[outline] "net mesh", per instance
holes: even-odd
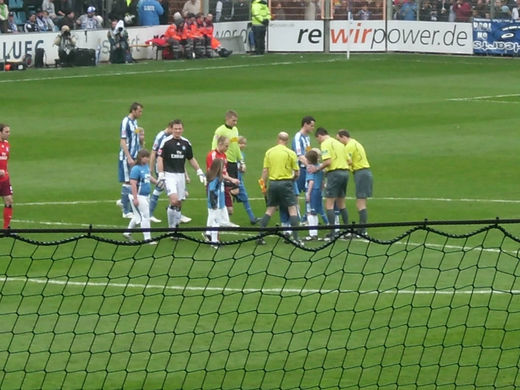
[[[1,389],[38,388],[385,388],[426,386],[439,388],[468,387],[511,388],[519,385],[520,331],[519,241],[500,225],[489,225],[467,234],[451,234],[419,225],[389,240],[340,238],[335,240],[306,243],[304,248],[286,242],[279,231],[265,237],[266,245],[257,245],[255,237],[237,229],[236,234],[245,234],[215,248],[187,233],[177,240],[163,234],[155,246],[144,243],[127,244],[95,233],[47,242],[32,234],[13,234],[0,238],[0,384]],[[373,233],[384,237],[391,229],[381,229]]]

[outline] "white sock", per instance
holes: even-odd
[[[317,226],[318,224],[318,217],[317,215],[307,214],[308,226]],[[318,230],[316,229],[309,229],[309,235],[312,236],[317,236],[318,234]]]
[[[150,228],[150,219],[148,218],[143,218],[141,222],[141,228],[145,229]],[[151,232],[147,231],[149,232],[143,232],[144,239],[146,240],[150,240],[151,238]]]

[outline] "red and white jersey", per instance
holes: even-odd
[[[0,141],[0,170],[2,170],[6,173],[4,175],[0,176],[0,181],[4,181],[9,179],[8,171],[7,169],[7,165],[9,157],[9,152],[10,150],[9,143],[6,139],[5,141]]]
[[[213,161],[214,160],[218,158],[224,160],[224,167],[223,171],[224,175],[227,175],[227,161],[226,154],[224,153],[219,152],[218,150],[214,149],[209,152],[206,158],[206,168],[208,172],[210,167]]]

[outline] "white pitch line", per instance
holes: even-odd
[[[301,64],[322,63],[336,62],[341,60],[338,58],[334,59],[329,59],[310,61],[280,61],[268,63],[252,63],[232,65],[213,66],[182,68],[170,68],[166,69],[144,70],[132,71],[116,72],[97,74],[65,75],[54,77],[47,77],[10,80],[0,80],[0,83],[30,82],[39,81],[53,81],[67,79],[81,79],[99,77],[112,77],[149,74],[170,73],[185,72],[202,71],[204,72],[216,70],[224,70],[246,68],[276,66],[281,66]]]
[[[487,203],[497,203],[516,204],[520,203],[520,199],[488,199],[466,198],[454,198],[412,197],[375,197],[370,199],[373,201],[405,201],[442,202]],[[60,205],[82,205],[106,203],[113,203],[115,204],[116,200],[85,200],[81,201],[61,201],[16,203],[16,207],[23,206],[37,206]],[[265,201],[264,198],[249,197],[249,201]],[[188,198],[188,201],[192,200],[195,201],[205,201],[207,198]],[[355,199],[351,197],[347,197],[347,199]],[[166,201],[165,197],[162,201]]]
[[[520,294],[520,290],[498,290],[492,289],[452,290],[410,289],[377,291],[379,290],[358,290],[324,289],[286,288],[241,288],[198,286],[163,285],[151,284],[127,283],[99,282],[85,281],[81,282],[77,281],[50,279],[35,278],[9,277],[1,276],[0,282],[9,283],[28,283],[77,287],[130,288],[142,289],[146,290],[150,289],[167,290],[183,292],[203,292],[238,293],[291,294],[348,294],[355,293],[368,295],[375,294],[390,294],[394,295],[398,294],[415,295],[453,295],[462,294],[466,295],[479,294],[484,294],[513,295]]]
[[[445,100],[452,101],[490,101],[500,103],[519,103],[517,102],[494,101],[489,99],[491,99],[511,97],[516,97],[520,96],[520,94],[496,94],[498,95],[480,96],[471,97],[455,98],[449,98]]]

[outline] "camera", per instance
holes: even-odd
[[[63,33],[62,31],[62,36],[65,37],[69,37],[71,33],[69,32],[71,31],[64,31]]]

